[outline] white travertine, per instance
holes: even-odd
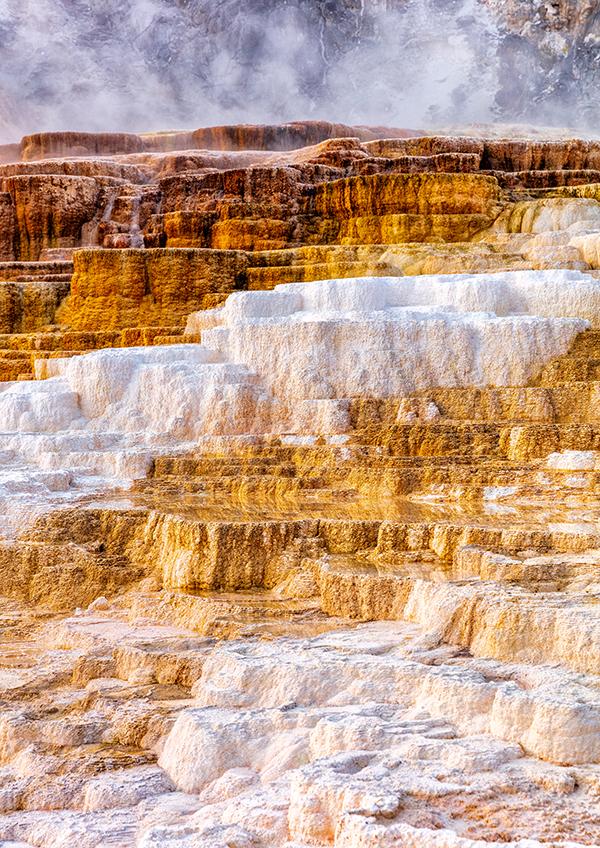
[[[108,350],[52,361],[51,379],[8,384],[0,390],[0,456],[30,482],[32,494],[47,482],[56,490],[54,478],[39,477],[39,469],[68,471],[73,485],[95,485],[93,477],[123,482],[146,474],[153,452],[178,449],[209,435],[347,433],[349,397],[404,398],[416,390],[443,387],[522,385],[549,360],[566,352],[575,336],[600,315],[600,281],[582,272],[557,270],[492,274],[350,279],[281,285],[274,290],[232,293],[222,308],[190,316],[188,331],[203,330],[203,344]],[[433,404],[423,411],[423,421],[438,417]],[[10,494],[0,478],[0,496]]]

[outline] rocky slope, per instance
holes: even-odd
[[[600,844],[599,532],[600,442],[600,142],[534,133],[443,136],[398,129],[311,123],[206,128],[166,134],[33,134],[6,152],[0,171],[0,571],[0,845],[4,848],[232,848],[485,848],[576,848]]]

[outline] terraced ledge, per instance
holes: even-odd
[[[593,141],[457,137],[312,122],[145,135],[39,134],[23,139],[21,160],[0,165],[0,768],[0,845],[5,848],[293,848],[578,848],[600,844],[600,508],[600,200],[600,145]]]

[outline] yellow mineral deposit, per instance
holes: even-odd
[[[523,848],[577,848],[600,844],[600,142],[516,130],[445,134],[312,122],[264,126],[223,126],[178,133],[134,134],[46,133],[27,136],[0,167],[0,847],[5,848]]]

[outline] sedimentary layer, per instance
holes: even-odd
[[[599,562],[600,413],[599,146],[593,142],[434,136],[318,123],[131,136],[40,135],[23,141],[23,160],[2,166],[0,312],[0,642],[0,843],[8,848],[121,847],[125,848],[366,848],[482,848],[490,846],[577,848],[600,844]]]

